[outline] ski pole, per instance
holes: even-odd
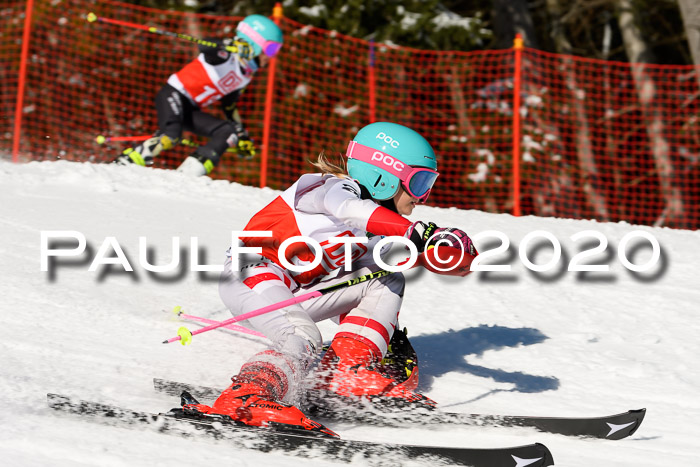
[[[165,344],[180,341],[184,345],[191,343],[193,336],[216,329],[220,327],[242,321],[268,313],[291,305],[296,304],[348,287],[374,279],[390,275],[393,271],[382,270],[369,273],[350,280],[346,281],[315,291],[314,291],[273,304],[252,311],[196,330],[191,332],[185,326],[178,328],[178,335],[162,342]]]
[[[108,142],[136,141],[144,141],[152,137],[154,135],[144,135],[124,136],[120,136],[110,137],[102,135],[98,135],[94,140],[99,144],[104,144]],[[184,146],[191,147],[195,148],[200,146],[200,144],[194,141],[187,139],[183,139],[178,143]],[[237,147],[230,147],[226,149],[226,152],[233,153],[237,153],[238,151]]]
[[[181,306],[177,306],[171,311],[179,317],[185,319],[193,321],[201,322],[207,324],[218,324],[218,321],[213,320],[188,314],[183,311],[182,310]],[[227,329],[260,337],[267,338],[264,334],[238,325],[230,324],[232,325],[222,326]]]
[[[225,50],[229,52],[236,53],[240,51],[238,45],[231,45],[225,46],[218,43],[198,38],[185,34],[168,31],[160,30],[154,27],[108,18],[97,16],[94,12],[88,13],[86,18],[88,22],[99,22],[117,25],[141,30],[155,34],[181,39],[201,45],[213,48]],[[242,50],[244,56],[249,55],[248,51]]]
[[[178,329],[178,335],[164,341],[164,344],[180,341],[184,345],[191,343],[193,336],[231,324],[265,314],[291,305],[300,303],[348,287],[374,279],[390,275],[397,271],[379,270],[356,278],[333,285],[279,302],[199,329],[192,332],[183,326]],[[449,263],[448,267],[442,269],[436,268],[426,255],[429,251],[434,261],[437,256],[437,246],[419,255],[415,263],[411,267],[421,266],[433,272],[440,274],[452,275],[464,277],[471,272],[469,268],[474,256],[465,253],[463,249],[447,246],[442,246],[448,253],[449,261],[439,261],[444,264]],[[410,258],[398,264],[399,267],[407,262]]]
[[[133,141],[144,141],[152,137],[154,135],[147,135],[125,136],[121,136],[107,137],[103,135],[98,135],[94,140],[99,144],[104,144],[108,142]]]

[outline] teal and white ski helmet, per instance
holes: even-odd
[[[389,122],[376,122],[363,127],[349,144],[347,154],[348,160],[347,164],[349,176],[366,188],[374,199],[379,201],[389,199],[396,195],[401,185],[412,196],[424,202],[427,198],[437,177],[437,158],[431,146],[425,138],[415,131],[405,126]]]
[[[283,41],[283,35],[281,30],[274,22],[265,16],[254,14],[246,17],[239,23],[236,29],[238,37],[247,42],[252,46],[255,58],[263,53],[269,57],[276,55],[282,47]]]

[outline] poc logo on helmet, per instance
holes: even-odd
[[[395,140],[390,136],[384,133],[385,132],[381,132],[377,134],[376,139],[380,139],[382,140],[394,148],[398,148],[400,143],[396,140]]]
[[[398,160],[390,156],[379,151],[375,151],[371,156],[371,160],[375,161],[379,161],[387,165],[392,167],[396,170],[400,172],[404,170],[405,164]]]

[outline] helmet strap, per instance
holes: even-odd
[[[373,200],[373,199],[369,190],[363,185],[358,182],[358,184],[360,187],[360,198],[364,200]]]
[[[394,201],[394,197],[392,197],[385,200],[379,201],[380,206],[381,206],[390,210],[395,213],[399,214],[398,211],[396,204]]]

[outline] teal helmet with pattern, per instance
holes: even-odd
[[[246,17],[239,23],[236,29],[237,36],[252,46],[255,58],[263,53],[269,57],[275,56],[281,48],[283,43],[283,35],[281,29],[270,19],[261,15],[254,14]]]
[[[362,128],[350,143],[346,154],[348,159],[348,175],[368,190],[373,199],[380,201],[389,199],[395,196],[401,185],[407,193],[421,202],[425,202],[438,175],[437,168],[437,159],[433,149],[426,139],[414,130],[399,124],[388,122],[375,122]]]

